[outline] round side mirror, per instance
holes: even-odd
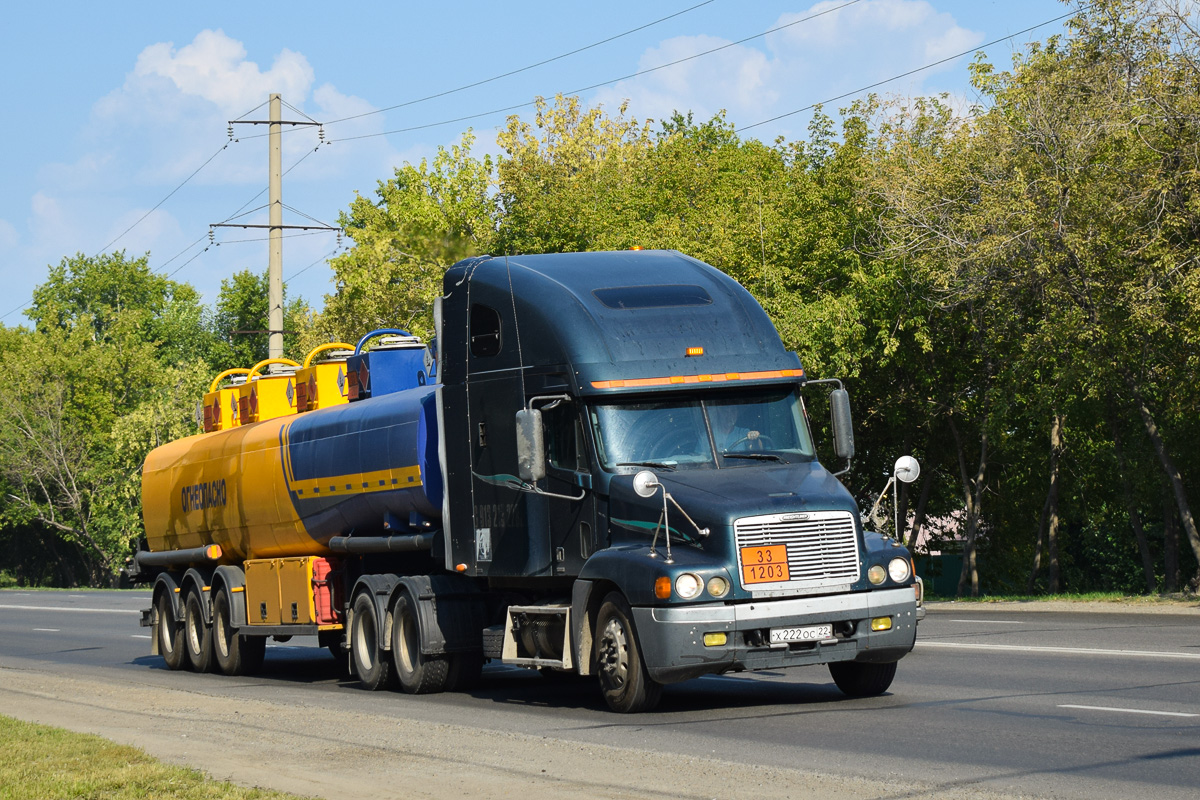
[[[895,463],[894,470],[894,474],[897,480],[906,483],[911,483],[916,480],[920,473],[920,467],[918,461],[911,456],[906,455],[899,458]]]
[[[636,494],[644,498],[652,497],[661,485],[652,471],[642,470],[637,473],[633,479],[633,488]]]

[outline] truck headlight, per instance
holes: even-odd
[[[888,567],[888,573],[893,582],[901,583],[905,582],[910,576],[910,569],[908,559],[898,557],[891,560]]]
[[[699,595],[703,588],[704,584],[700,577],[692,573],[683,573],[676,578],[675,585],[675,591],[683,600],[692,599]]]
[[[710,595],[714,597],[723,597],[729,590],[729,582],[724,578],[720,576],[715,576],[710,578],[707,584],[707,588]]]
[[[871,584],[876,585],[882,584],[886,578],[886,569],[881,565],[876,564],[871,566],[868,570],[867,576]]]

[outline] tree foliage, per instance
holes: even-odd
[[[1077,590],[1174,591],[1196,574],[1200,544],[1193,508],[1200,468],[1197,376],[1200,352],[1200,36],[1192,10],[1168,1],[1100,0],[1080,7],[1066,34],[1026,47],[1005,70],[978,58],[971,68],[980,104],[962,115],[945,98],[861,99],[835,116],[817,108],[804,140],[763,142],[741,136],[720,114],[700,123],[682,112],[658,123],[583,105],[576,97],[539,98],[531,120],[512,117],[497,135],[498,157],[476,156],[472,132],[430,159],[400,167],[368,197],[355,196],[340,220],[354,246],[331,261],[335,287],[321,310],[288,306],[289,352],[297,356],[325,340],[351,341],[377,327],[400,327],[431,336],[431,308],[445,268],[466,255],[641,248],[675,248],[731,274],[758,298],[812,377],[842,377],[854,395],[858,457],[847,485],[867,507],[902,453],[922,461],[922,480],[899,493],[909,543],[920,551],[962,552],[957,592]],[[137,533],[137,470],[151,446],[194,430],[191,408],[213,370],[250,365],[265,355],[265,339],[230,332],[266,328],[265,277],[243,272],[226,281],[211,310],[190,289],[149,272],[145,260],[113,256],[65,258],[35,295],[31,329],[0,329],[0,359],[16,386],[0,405],[0,542],[42,538],[47,567],[32,580],[103,582]],[[814,396],[810,415],[819,429],[822,413]]]

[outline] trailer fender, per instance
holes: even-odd
[[[180,583],[181,591],[177,593],[181,609],[183,600],[189,591],[196,591],[202,600],[201,605],[204,615],[204,622],[210,626],[212,621],[210,596],[209,592],[213,579],[214,569],[205,567],[191,567],[184,575]]]
[[[391,599],[393,591],[400,580],[398,576],[391,574],[370,574],[359,577],[354,586],[350,596],[349,608],[353,609],[356,598],[360,594],[370,594],[375,605],[376,617],[382,629],[379,636],[384,650],[390,650],[390,620]],[[350,632],[352,627],[348,618],[345,631]]]
[[[401,577],[392,591],[388,603],[389,613],[387,619],[389,630],[392,623],[390,611],[400,593],[405,593],[413,600],[418,611],[421,642],[420,647],[423,654],[437,654],[481,651],[485,615],[484,596],[473,581],[453,575],[418,575]],[[390,650],[390,637],[387,645]]]
[[[210,597],[221,591],[227,592],[230,600],[231,628],[236,631],[243,627],[247,626],[245,595],[245,574],[241,567],[234,565],[223,565],[216,568],[211,582]]]

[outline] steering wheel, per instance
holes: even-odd
[[[751,431],[748,435],[734,442],[725,449],[726,452],[738,450],[745,452],[755,450],[774,449],[774,444],[772,439],[755,431]]]

